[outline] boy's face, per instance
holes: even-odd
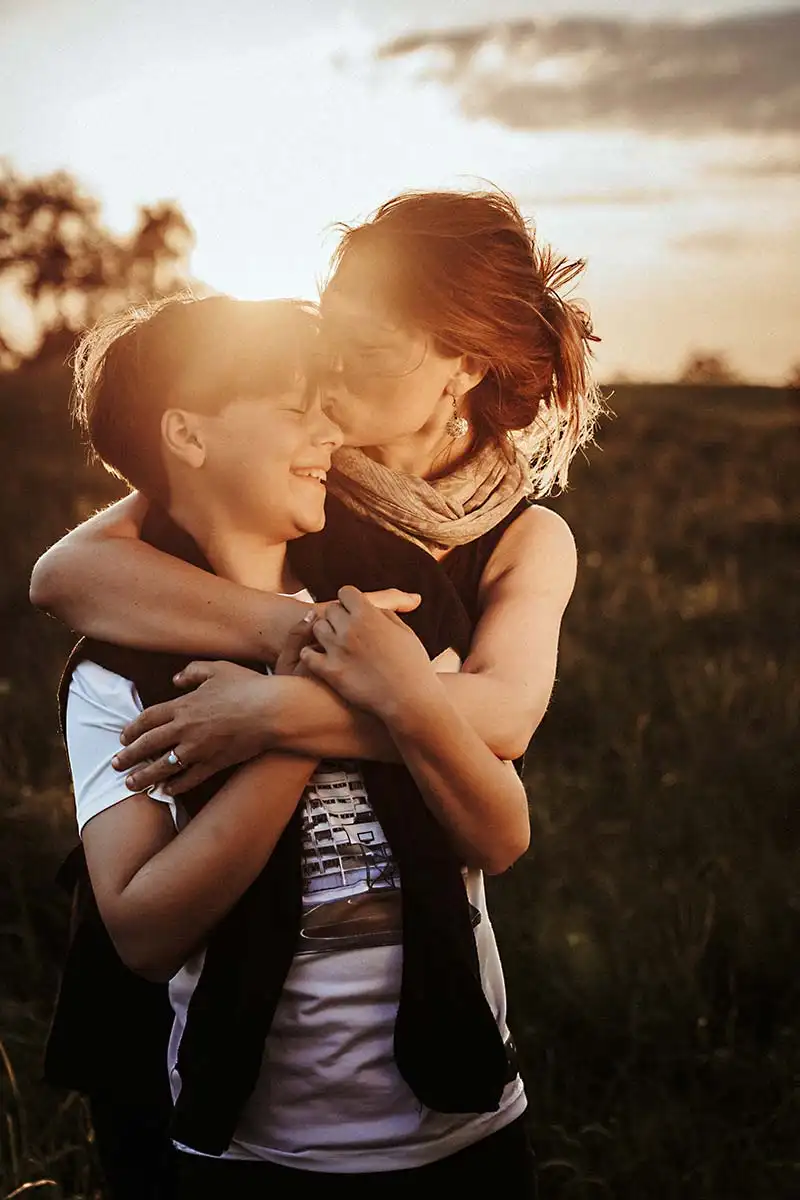
[[[325,519],[326,476],[333,452],[341,445],[342,433],[323,411],[318,390],[309,394],[302,379],[296,388],[279,395],[234,399],[215,415],[198,415],[198,428],[205,452],[200,479],[208,497],[221,503],[245,530],[266,534],[274,541],[282,541],[322,529]]]

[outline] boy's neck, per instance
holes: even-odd
[[[175,522],[193,537],[217,575],[244,586],[259,590],[293,595],[303,586],[293,574],[287,558],[287,545],[285,541],[271,542],[267,531],[243,529],[226,512],[206,510],[202,512],[192,506],[176,502],[170,505],[169,514]]]

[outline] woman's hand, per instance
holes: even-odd
[[[352,704],[385,719],[398,710],[430,695],[436,684],[436,673],[424,647],[410,628],[392,611],[380,611],[355,587],[345,586],[338,592],[338,602],[326,606],[325,611],[306,623],[317,644],[306,644],[299,652],[299,664],[304,670],[327,684]]]
[[[270,747],[270,685],[276,682],[263,674],[226,662],[193,662],[175,676],[176,685],[191,689],[185,696],[148,708],[124,730],[121,738],[124,747],[111,763],[120,772],[133,769],[125,784],[133,791],[140,791],[169,780],[168,790],[175,794],[186,792],[220,770],[249,760]],[[166,760],[170,751],[177,755],[178,763],[172,765]]]

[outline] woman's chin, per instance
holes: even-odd
[[[357,431],[345,428],[342,428],[343,437],[342,442],[342,448],[358,448],[364,444],[363,439],[359,437]],[[333,456],[335,459],[335,451]]]
[[[370,436],[366,431],[361,433],[356,429],[343,429],[343,435],[342,448],[361,448],[375,444],[375,438]],[[333,457],[335,461],[335,451]]]

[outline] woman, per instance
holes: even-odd
[[[521,503],[529,492],[541,494],[565,479],[569,458],[590,433],[599,402],[588,376],[589,320],[557,293],[579,270],[535,245],[514,205],[503,196],[444,194],[407,195],[385,205],[368,224],[345,232],[321,306],[331,366],[327,390],[328,409],[344,430],[348,450],[340,451],[328,485],[337,499],[438,559],[477,623],[463,671],[443,678],[449,700],[500,758],[518,758],[541,719],[552,689],[560,621],[574,583],[575,547],[566,525],[550,511]],[[159,756],[127,779],[135,791],[174,775],[168,788],[180,794],[215,772],[275,746],[316,757],[391,758],[384,722],[347,706],[343,697],[369,708],[361,677],[368,659],[353,650],[353,632],[340,605],[313,611],[297,631],[298,602],[259,594],[198,572],[138,541],[145,506],[133,495],[72,533],[37,564],[31,598],[85,632],[112,641],[185,653],[275,660],[289,634],[305,669],[340,690],[341,695],[295,675],[264,679],[224,663],[189,667],[183,682],[203,685],[171,705],[159,705],[131,725],[119,769]],[[482,866],[492,871],[508,864],[501,820],[485,794],[450,816],[465,828],[497,828],[497,846],[488,845]],[[530,475],[517,442],[509,434],[525,435],[525,450],[534,459]],[[317,648],[301,645],[313,633]]]

